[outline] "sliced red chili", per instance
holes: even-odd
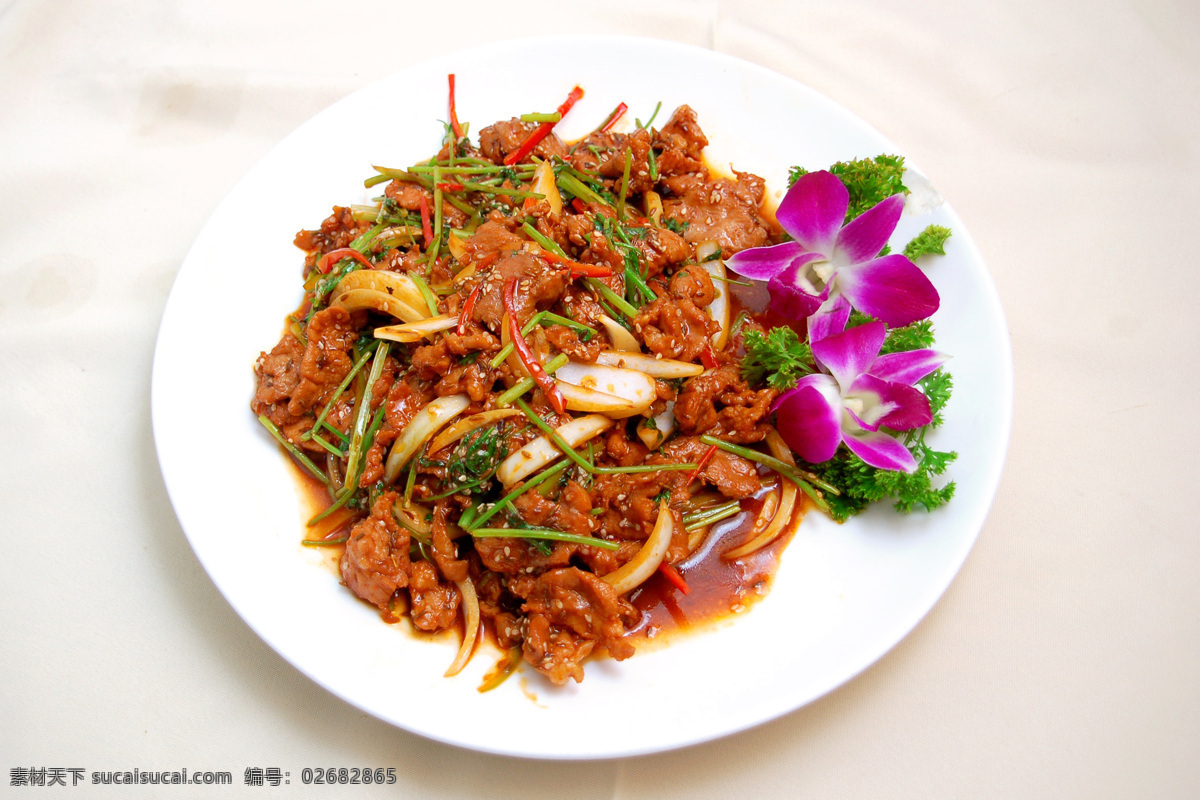
[[[457,117],[456,107],[455,86],[455,73],[448,74],[449,94],[449,114],[452,131],[457,141],[463,138],[463,134],[462,129]]]
[[[553,129],[556,123],[552,122],[545,122],[535,129],[519,148],[506,156],[503,163],[508,167],[519,162],[529,155],[534,149]],[[575,85],[565,102],[558,107],[560,118],[568,113],[573,106],[584,94],[583,89]]]
[[[329,252],[322,257],[318,262],[317,267],[322,274],[328,274],[335,263],[345,258],[350,258],[355,260],[362,264],[365,268],[370,269],[374,266],[362,253],[352,248],[341,248]]]
[[[421,217],[422,231],[426,245],[426,249],[432,246],[433,234],[428,199],[423,193],[420,198],[419,208]]]
[[[550,251],[543,250],[539,255],[544,259],[552,263],[568,266],[572,277],[580,276],[593,277],[611,277],[613,273],[611,266],[595,264],[586,264],[570,260]]]
[[[512,277],[506,282],[503,294],[503,304],[508,317],[509,334],[518,357],[534,381],[546,396],[555,412],[559,414],[565,413],[565,399],[554,380],[548,375],[522,335],[516,313],[515,290],[518,278]]]
[[[468,297],[461,310],[457,326],[457,332],[460,336],[465,335],[467,322],[469,322],[474,309],[482,290],[484,282],[480,281]]]
[[[700,358],[703,365],[706,369],[714,369],[718,367],[718,363],[710,343],[706,342],[705,346],[700,353]]]
[[[604,133],[609,131],[623,115],[627,111],[628,105],[622,101],[614,110],[600,128],[599,132]]]
[[[587,209],[585,204],[578,198],[572,198],[571,204],[578,214],[586,213]]]
[[[673,566],[665,562],[661,562],[659,566],[658,571],[677,589],[684,595],[688,594],[690,590],[688,585],[677,569]]]
[[[457,182],[440,182],[436,184],[436,188],[437,188],[443,191],[460,191],[464,189],[463,183]]]
[[[689,474],[684,486],[686,487],[701,474],[711,460],[718,448],[715,444],[708,448],[697,463],[697,467]]]

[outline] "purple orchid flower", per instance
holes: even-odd
[[[912,385],[944,364],[948,357],[931,350],[914,350],[878,356],[888,332],[884,324],[876,321],[827,336],[811,343],[813,354],[824,371],[803,377],[795,387],[779,397],[771,409],[777,413],[778,430],[788,445],[808,463],[821,463],[833,457],[842,442],[871,467],[912,472],[918,466],[909,450],[896,438],[879,430],[882,426],[899,432],[925,426],[932,420],[928,398]]]
[[[939,294],[925,275],[908,257],[898,254],[877,257],[892,234],[903,210],[904,198],[898,194],[885,199],[843,226],[850,195],[840,179],[825,170],[801,176],[785,195],[777,211],[777,220],[794,241],[741,251],[725,262],[733,271],[745,277],[769,281],[770,310],[794,320],[809,319],[811,342],[843,329],[852,306],[894,328],[931,316],[939,306]]]

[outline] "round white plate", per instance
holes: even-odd
[[[458,116],[475,131],[496,120],[556,107],[576,83],[587,93],[559,127],[565,139],[585,135],[622,100],[629,105],[625,129],[663,103],[658,126],[682,103],[693,106],[710,141],[709,162],[763,175],[776,201],[792,164],[818,169],[840,160],[898,151],[887,139],[830,100],[766,69],[702,49],[643,39],[569,37],[490,45],[411,67],[352,94],[301,126],[257,165],[222,202],[191,248],[172,289],[159,332],[152,383],[153,424],[161,468],[174,508],[197,556],[229,603],[269,645],[314,681],[372,715],[424,736],[480,751],[543,758],[602,758],[661,751],[722,736],[782,715],[827,693],[873,663],[914,627],[952,581],[980,531],[1000,476],[1011,420],[1011,358],[1003,314],[986,269],[961,220],[944,204],[921,216],[905,215],[893,241],[900,245],[930,222],[953,228],[946,254],[927,268],[944,301],[936,319],[939,349],[951,353],[956,389],[935,445],[960,452],[951,472],[958,492],[949,507],[902,516],[880,507],[841,526],[811,513],[786,552],[770,596],[733,620],[622,662],[591,661],[583,683],[556,689],[525,669],[498,689],[483,695],[476,690],[491,661],[485,651],[456,679],[441,677],[458,645],[452,638],[420,639],[388,624],[341,586],[325,555],[299,546],[307,509],[281,451],[249,412],[255,357],[279,340],[285,315],[301,301],[302,254],[291,243],[298,229],[316,227],[334,205],[360,202],[372,164],[405,166],[436,151],[447,115],[447,73],[457,73]]]

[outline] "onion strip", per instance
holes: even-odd
[[[780,481],[781,486],[778,507],[771,515],[766,502],[753,530],[759,531],[766,518],[770,517],[770,523],[746,543],[723,553],[722,558],[730,560],[743,557],[759,550],[778,538],[792,518],[797,494],[797,485],[781,476]],[[795,465],[790,449],[773,428],[767,435],[766,442],[773,455],[789,465]]]
[[[441,315],[413,322],[408,322],[404,324],[379,327],[374,330],[375,338],[404,343],[415,343],[438,332],[454,328],[458,323],[458,319],[451,315]]]
[[[414,281],[408,275],[382,270],[356,270],[345,275],[338,283],[333,292],[334,296],[354,290],[369,289],[388,294],[415,308],[427,311],[425,299]],[[430,316],[427,312],[422,316]]]
[[[659,512],[653,531],[639,552],[628,562],[620,568],[603,576],[603,580],[612,585],[618,595],[623,595],[640,585],[657,571],[669,547],[674,529],[673,516],[665,499],[659,503]]]
[[[637,353],[641,352],[640,344],[630,331],[606,314],[600,314],[598,319],[605,329],[615,351]]]
[[[390,485],[395,481],[403,467],[437,431],[466,408],[471,402],[465,393],[436,399],[420,410],[414,418],[407,423],[401,436],[394,444],[386,462],[384,480],[385,485]]]
[[[338,306],[350,311],[367,309],[389,314],[407,323],[417,322],[425,319],[429,316],[427,310],[419,310],[387,292],[370,289],[353,289],[339,294],[331,299],[331,305]]]
[[[472,431],[508,417],[521,415],[521,410],[509,408],[480,412],[464,419],[458,421],[438,434],[430,443],[429,452],[434,453],[457,441]]]
[[[465,580],[455,582],[462,599],[464,619],[464,633],[462,643],[456,657],[444,674],[444,677],[452,677],[458,674],[463,669],[470,659],[478,637],[480,618],[480,610],[477,594],[471,580],[468,576]]]
[[[530,442],[507,458],[497,470],[496,476],[506,487],[532,474],[564,454],[546,434]],[[571,448],[576,447],[612,426],[613,420],[601,414],[590,415],[573,420],[554,430]]]
[[[701,365],[677,360],[657,358],[638,353],[615,351],[603,351],[595,358],[598,364],[641,372],[651,377],[668,379],[692,377],[700,374],[705,370]]]

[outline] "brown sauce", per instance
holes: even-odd
[[[645,641],[658,641],[701,628],[745,611],[767,594],[781,556],[807,507],[799,502],[791,522],[779,538],[757,551],[737,559],[724,559],[722,554],[748,541],[765,497],[773,488],[769,483],[764,489],[743,503],[743,510],[739,515],[713,525],[706,538],[686,560],[675,566],[689,588],[686,594],[661,574],[656,574],[631,594],[631,601],[642,614],[642,619],[629,635]]]

